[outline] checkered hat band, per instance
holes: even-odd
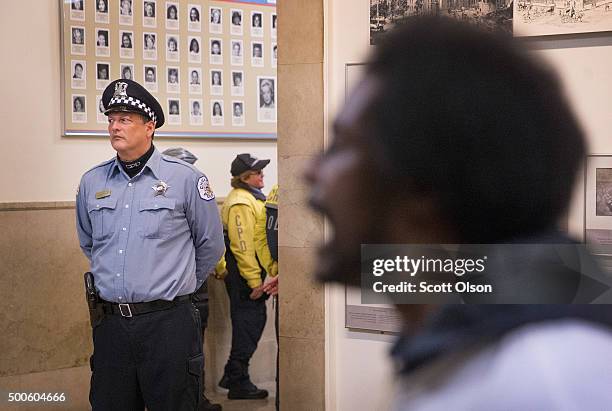
[[[134,107],[144,112],[155,122],[157,121],[154,111],[145,104],[138,99],[131,97],[114,97],[109,101],[108,107],[111,107],[113,105],[125,105]]]

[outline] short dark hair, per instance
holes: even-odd
[[[553,228],[568,205],[575,177],[586,150],[583,133],[563,93],[556,75],[551,69],[529,56],[511,38],[485,32],[472,26],[440,17],[409,18],[388,33],[376,49],[366,71],[380,83],[380,91],[371,106],[372,141],[381,142],[383,156],[380,164],[399,190],[407,185],[418,192],[431,194],[463,242],[495,242]]]

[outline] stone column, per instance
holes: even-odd
[[[279,17],[278,30],[279,57],[278,64],[278,119],[279,203],[280,343],[280,397],[282,410],[325,410],[325,340],[324,287],[311,280],[312,267],[316,262],[316,247],[323,239],[323,219],[309,211],[306,204],[307,189],[303,179],[303,169],[324,147],[323,17],[323,0],[283,0],[278,2],[277,12]]]

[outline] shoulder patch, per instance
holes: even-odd
[[[210,201],[216,198],[210,186],[210,184],[206,176],[201,176],[203,177],[200,177],[197,183],[197,188],[200,196],[203,200]]]

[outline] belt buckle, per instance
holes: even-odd
[[[126,303],[122,303],[124,304],[118,304],[119,309],[120,313],[123,317],[129,318],[133,316],[131,310],[130,305]],[[127,313],[124,313],[124,307],[127,307]]]

